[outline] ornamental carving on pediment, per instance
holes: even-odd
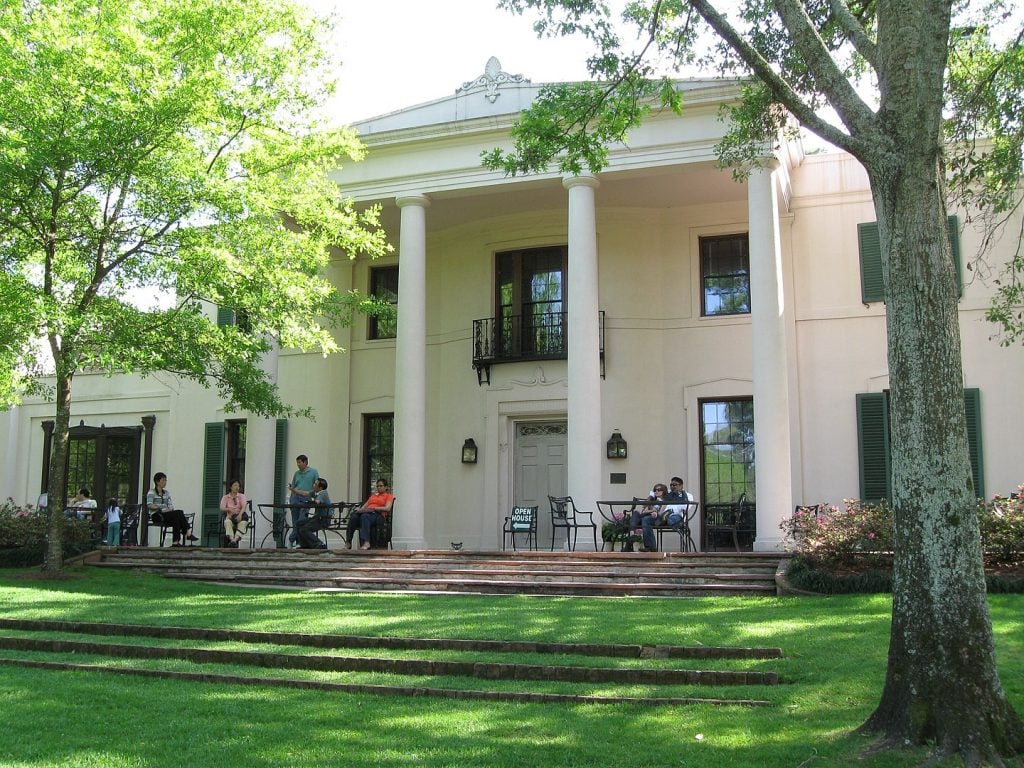
[[[500,62],[497,58],[492,56],[487,63],[483,74],[475,79],[464,83],[460,88],[456,90],[456,94],[467,94],[472,91],[483,88],[485,98],[493,104],[500,94],[498,90],[500,86],[511,84],[527,84],[531,82],[521,74],[515,75],[502,71]]]

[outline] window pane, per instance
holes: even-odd
[[[384,477],[389,483],[393,483],[393,441],[394,421],[393,414],[371,414],[364,416],[364,446],[363,487],[360,491],[360,498],[365,499],[373,489],[373,484],[379,478]]]
[[[380,300],[390,302],[397,310],[399,270],[397,266],[372,268],[370,272],[370,295]],[[397,329],[397,315],[387,318],[370,317],[368,326],[369,330],[368,335],[370,339],[378,339],[395,338]]]
[[[749,249],[747,234],[700,238],[703,314],[707,316],[750,313]]]
[[[755,501],[753,405],[751,398],[701,402],[701,423],[703,468],[703,490],[705,503],[722,503],[735,501],[741,493],[745,493],[748,501]]]

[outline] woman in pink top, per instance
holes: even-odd
[[[228,493],[224,495],[220,503],[220,510],[225,514],[224,521],[224,527],[229,547],[237,547],[247,530],[249,523],[249,518],[247,506],[247,500],[244,494],[240,492],[240,484],[238,480],[231,480]]]

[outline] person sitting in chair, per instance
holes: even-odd
[[[654,528],[661,518],[661,503],[642,507],[632,510],[631,514],[630,529],[634,531],[639,528],[641,529],[643,545],[643,551],[652,552],[657,552],[657,545]],[[661,502],[667,493],[667,486],[659,483],[654,486],[651,497],[654,501]]]
[[[195,541],[199,539],[191,533],[188,519],[183,511],[174,507],[170,494],[166,489],[167,477],[165,473],[159,472],[154,475],[153,481],[154,487],[147,494],[146,504],[151,513],[151,519],[154,524],[171,527],[172,531],[172,546],[183,546],[186,541]]]
[[[240,490],[240,481],[232,480],[229,485],[229,492],[222,497],[220,504],[220,510],[225,514],[223,524],[229,547],[237,547],[247,531],[249,524],[249,519],[246,496]]]
[[[298,534],[299,547],[306,549],[326,549],[326,543],[320,541],[317,532],[327,527],[331,517],[331,500],[327,492],[328,481],[321,477],[317,480],[312,501],[315,512],[299,523]]]
[[[679,477],[673,477],[670,481],[670,488],[664,500],[669,503],[664,506],[662,510],[667,525],[674,527],[681,525],[686,519],[688,511],[688,505],[694,501],[693,495],[686,490],[684,481]],[[674,504],[670,502],[679,502]]]
[[[367,550],[371,548],[371,535],[373,528],[390,515],[394,502],[394,496],[390,493],[386,479],[381,478],[376,481],[376,490],[363,505],[353,511],[349,516],[346,533],[345,549],[351,549],[354,531],[358,527],[360,531],[360,549]]]

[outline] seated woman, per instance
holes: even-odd
[[[345,549],[351,549],[354,531],[358,527],[360,531],[360,549],[369,550],[371,546],[371,535],[373,528],[390,515],[394,502],[394,497],[389,491],[387,480],[381,477],[376,483],[376,490],[363,505],[352,511],[348,519]]]
[[[172,530],[172,546],[183,546],[186,540],[195,541],[199,539],[191,533],[188,519],[182,510],[174,508],[170,493],[166,490],[167,478],[166,474],[160,471],[154,475],[153,481],[154,487],[147,494],[146,504],[151,513],[151,519],[154,524],[170,526]]]
[[[240,481],[232,480],[229,485],[229,492],[222,497],[220,504],[220,510],[225,514],[223,524],[229,547],[236,547],[247,531],[249,524],[249,519],[246,496],[240,490]]]

